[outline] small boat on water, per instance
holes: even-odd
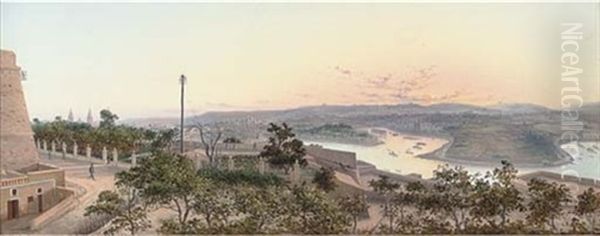
[[[404,139],[411,140],[418,140],[419,138],[414,137],[410,136],[405,136]]]
[[[393,151],[389,151],[389,155],[394,157],[398,157],[398,155]]]
[[[416,145],[423,146],[425,146],[427,144],[423,142],[417,142]]]
[[[410,150],[408,150],[407,149],[406,154],[413,155],[415,154]]]

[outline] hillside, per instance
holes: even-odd
[[[358,130],[368,127],[382,127],[400,132],[441,137],[453,140],[444,150],[429,155],[426,157],[446,159],[452,161],[485,162],[496,162],[500,159],[507,159],[518,165],[555,165],[564,163],[567,159],[559,148],[561,131],[561,112],[544,107],[531,104],[505,104],[500,106],[480,107],[471,105],[447,103],[427,106],[415,104],[335,106],[314,106],[283,110],[235,112],[210,112],[202,115],[186,118],[187,123],[217,123],[231,131],[233,135],[246,139],[259,139],[266,136],[264,131],[269,122],[287,122],[298,131],[301,137],[316,138],[339,142],[365,144],[373,144],[372,140],[368,141],[357,141],[363,134],[344,135],[338,132],[322,129],[330,124],[344,124]],[[580,117],[584,122],[584,130],[578,133],[582,140],[599,140],[600,120],[600,103],[585,105],[580,111]]]

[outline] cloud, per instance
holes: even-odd
[[[352,71],[349,69],[338,66],[335,66],[333,69],[340,74],[346,76],[350,76],[352,75]]]
[[[212,107],[227,108],[231,108],[236,106],[227,103],[217,102],[207,102],[204,104],[208,107]]]
[[[333,68],[340,74],[348,76],[353,75],[357,80],[356,87],[361,92],[357,95],[363,100],[371,102],[391,103],[402,102],[433,103],[454,101],[460,99],[467,94],[467,92],[458,90],[449,93],[437,94],[430,94],[426,93],[427,89],[436,83],[436,79],[438,78],[437,65],[430,65],[422,67],[408,67],[404,72],[396,73],[384,73],[373,75],[369,75],[358,70],[337,66]]]

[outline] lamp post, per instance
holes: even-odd
[[[179,80],[181,87],[181,98],[180,103],[181,107],[180,126],[180,153],[183,154],[184,152],[184,89],[187,78],[182,74],[179,79]]]

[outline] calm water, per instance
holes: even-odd
[[[433,170],[445,162],[441,161],[424,159],[416,157],[416,155],[433,151],[444,145],[448,141],[441,139],[398,134],[397,136],[387,135],[382,138],[385,143],[377,146],[365,146],[325,142],[312,142],[308,141],[309,144],[319,144],[326,148],[355,152],[358,159],[375,165],[378,169],[403,174],[407,174],[414,173],[419,174],[426,178],[432,177]],[[536,168],[519,168],[519,173],[526,173],[539,170],[542,170],[583,177],[600,179],[600,148],[595,152],[586,150],[592,146],[600,147],[600,143],[588,143],[580,143],[579,149],[581,153],[580,158],[577,158],[574,163],[558,167]],[[478,173],[483,173],[501,165],[498,163],[487,166],[479,166],[461,165],[471,172]],[[573,147],[578,144],[567,144],[562,147],[569,152],[572,153],[568,147]]]

